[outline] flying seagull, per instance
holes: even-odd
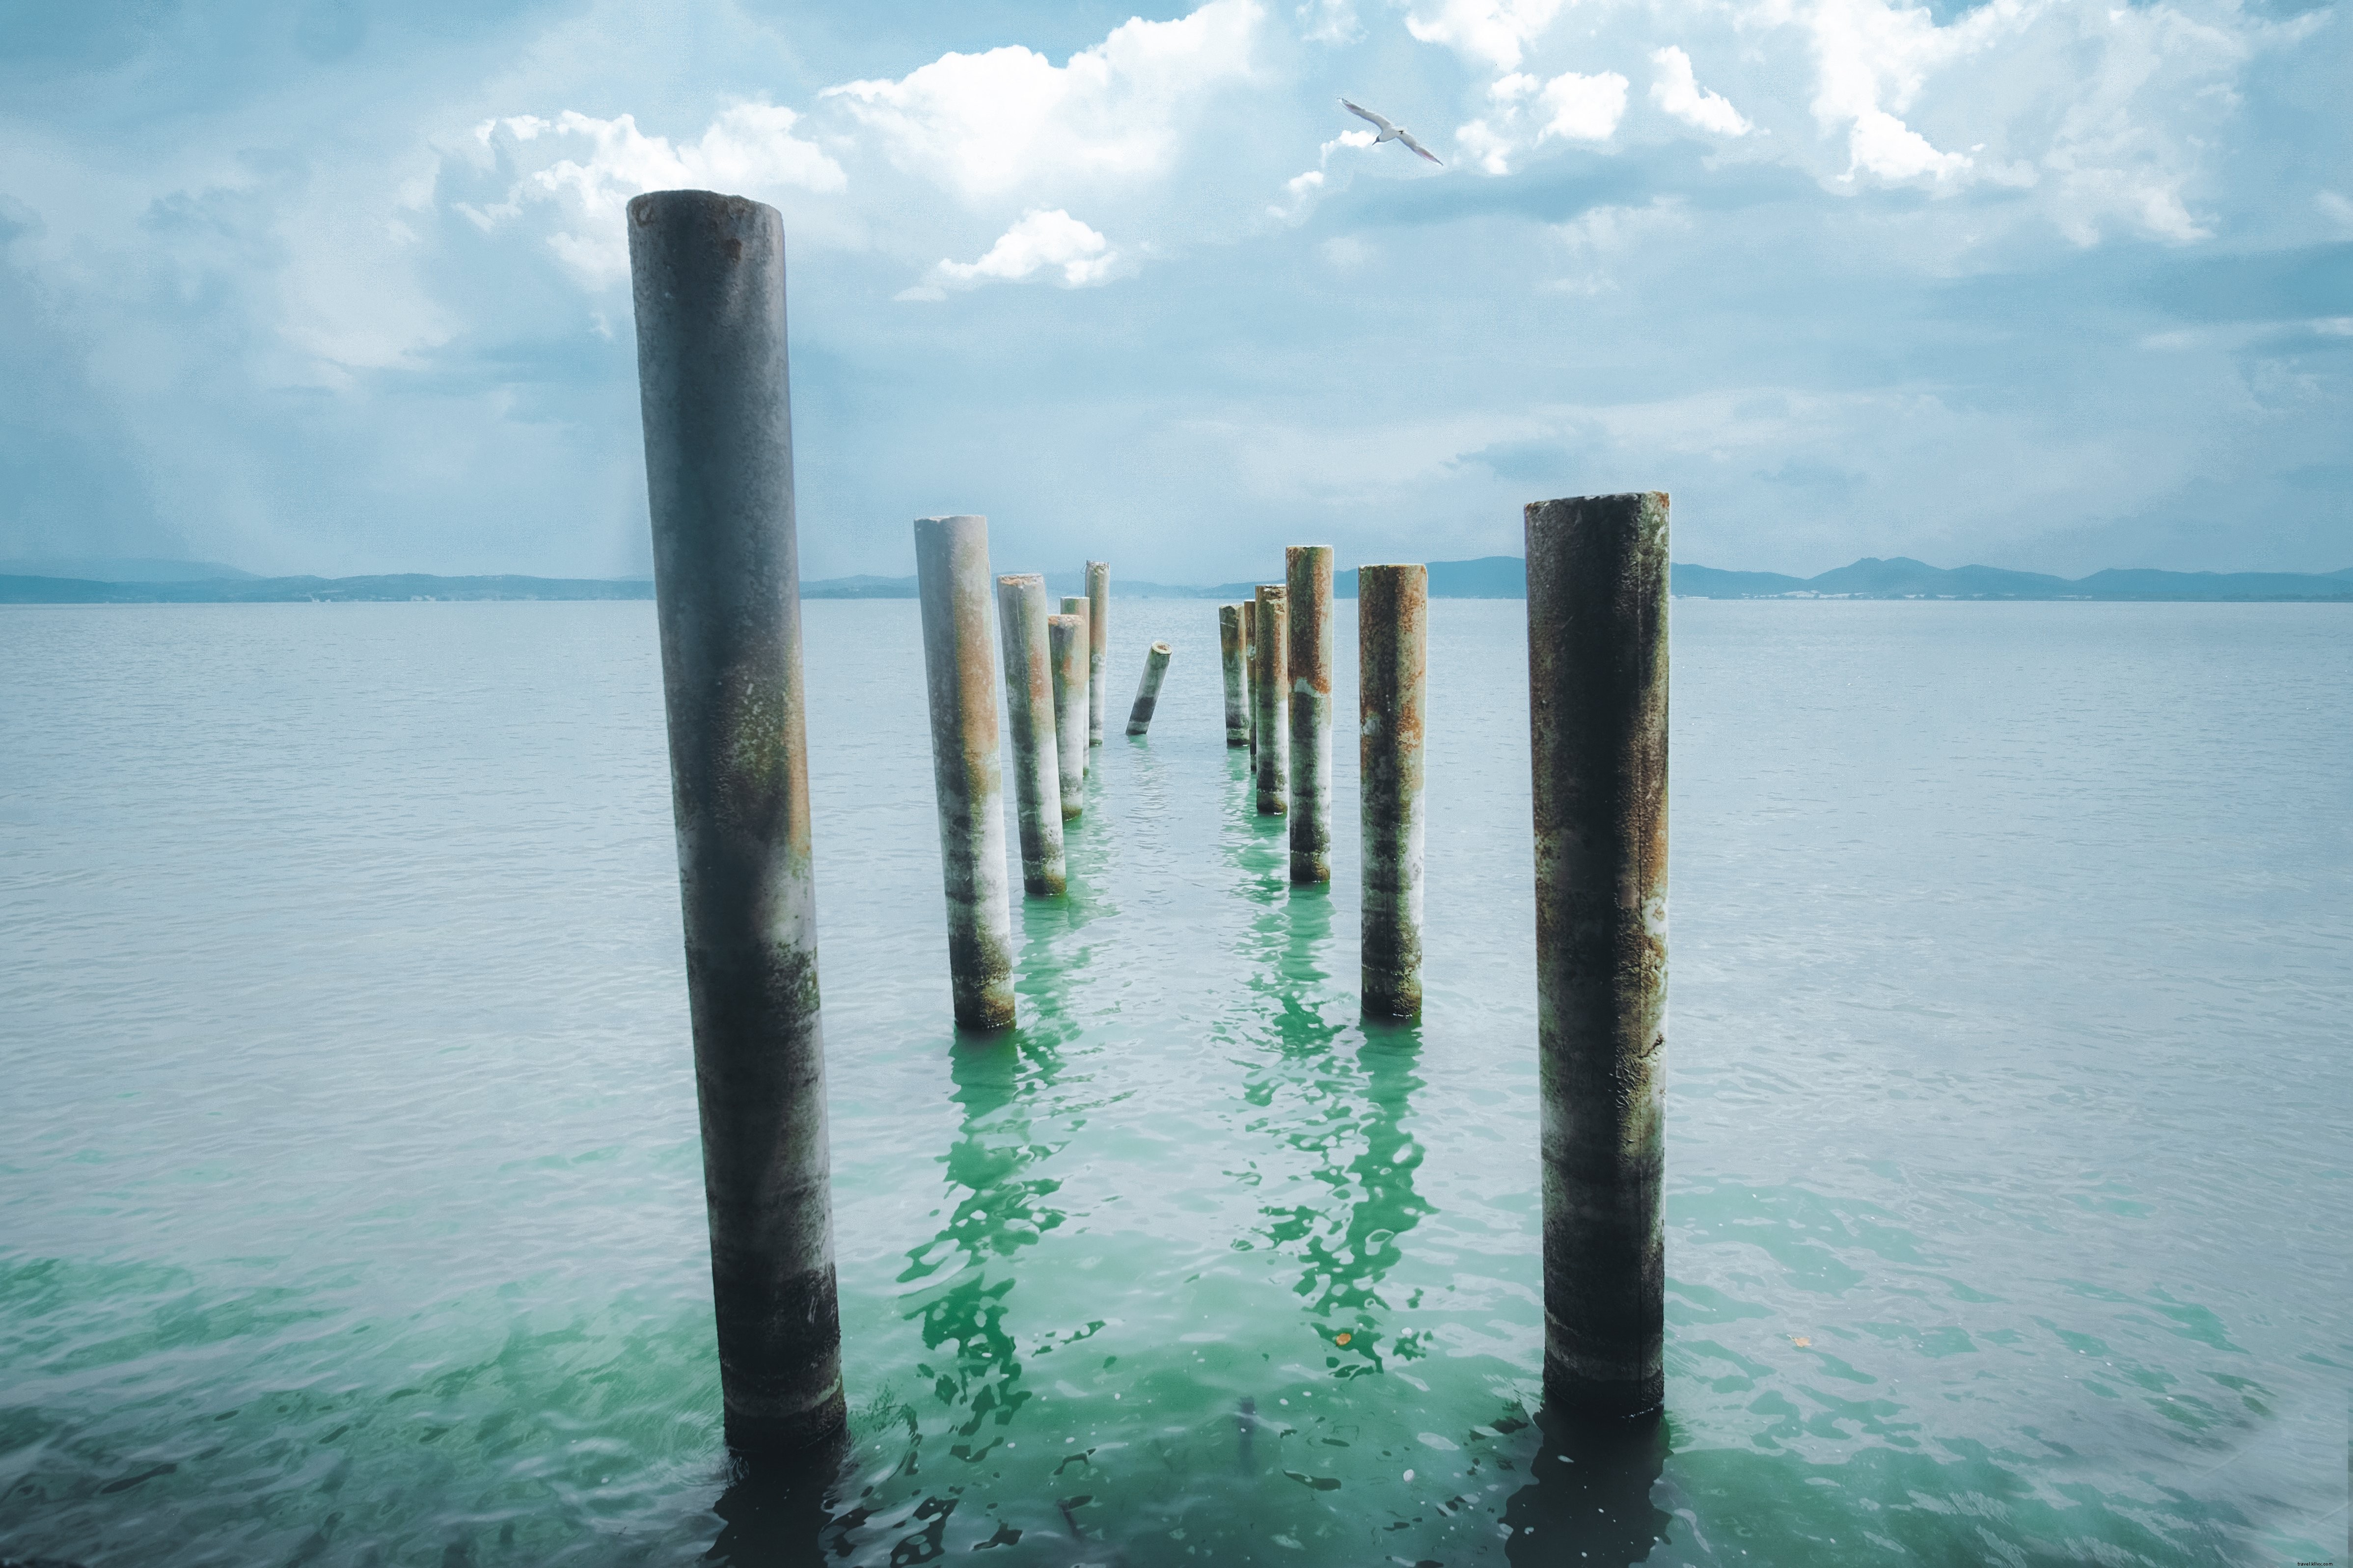
[[[1409,132],[1396,125],[1381,115],[1363,108],[1342,97],[1340,100],[1346,110],[1374,125],[1378,132],[1374,146],[1388,141],[1398,141],[1426,160],[1442,165],[1442,162],[1428,150]]]

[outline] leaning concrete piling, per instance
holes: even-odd
[[[1025,892],[1033,897],[1060,897],[1066,889],[1066,865],[1060,800],[1060,773],[1046,591],[1041,574],[999,576],[997,622],[1004,662],[1008,721],[1012,734],[1018,817]]]
[[[1427,568],[1421,565],[1363,565],[1358,568],[1360,818],[1362,852],[1361,977],[1363,1012],[1369,1017],[1413,1020],[1420,1016],[1424,838],[1423,753],[1426,700]]]
[[[1247,747],[1250,742],[1240,606],[1230,605],[1219,607],[1219,644],[1225,702],[1226,742],[1229,747]]]
[[[1261,584],[1257,587],[1256,645],[1254,657],[1257,744],[1254,758],[1257,811],[1262,815],[1282,815],[1286,810],[1289,782],[1289,730],[1286,701],[1287,643],[1286,589],[1281,585]]]
[[[627,207],[649,494],[725,1436],[743,1451],[802,1448],[827,1441],[844,1428],[819,1005],[788,393],[784,235],[778,212],[751,200],[695,190],[639,195]]]
[[[1066,613],[1049,616],[1050,642],[1060,774],[1059,784],[1061,817],[1066,821],[1079,817],[1083,811],[1088,749],[1086,735],[1088,683],[1086,674],[1088,656],[1086,617],[1082,614]]]
[[[1333,620],[1334,560],[1331,547],[1293,546],[1286,550],[1287,667],[1285,684],[1288,693],[1291,880],[1295,884],[1323,884],[1331,881],[1332,671],[1335,659]]]
[[[1085,579],[1089,620],[1089,744],[1100,746],[1103,742],[1106,681],[1105,668],[1108,624],[1108,563],[1091,561],[1085,563]]]
[[[959,515],[916,520],[913,528],[926,669],[955,1022],[968,1029],[993,1030],[1013,1024],[1012,943],[1001,795],[1000,748],[996,702],[997,673],[989,632],[989,573],[985,517]]]
[[[1668,497],[1653,492],[1532,502],[1525,512],[1535,872],[1546,1329],[1545,1400],[1564,1413],[1619,1416],[1646,1414],[1662,1404],[1663,1248],[1661,1209],[1665,1035],[1668,837]]]
[[[1242,626],[1246,713],[1248,723],[1248,742],[1254,778],[1258,742],[1257,716],[1257,663],[1256,658],[1258,607],[1254,597],[1240,604]]]
[[[1145,734],[1156,706],[1156,700],[1171,654],[1170,646],[1164,642],[1155,642],[1148,651],[1145,669],[1127,724],[1126,734],[1132,737]]]

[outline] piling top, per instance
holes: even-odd
[[[1155,654],[1166,655],[1171,652],[1171,645],[1164,641],[1156,641],[1151,645],[1150,651]]]
[[[1043,577],[1041,574],[1009,574],[999,575],[997,580],[1001,587],[1026,587],[1033,584],[1042,586]]]

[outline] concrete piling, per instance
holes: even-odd
[[[1081,694],[1081,710],[1082,721],[1081,756],[1083,768],[1090,773],[1094,765],[1090,747],[1099,742],[1092,732],[1096,705],[1095,694],[1099,682],[1096,676],[1092,627],[1092,613],[1091,600],[1085,595],[1071,595],[1061,599],[1062,613],[1079,617],[1086,641],[1085,686]]]
[[[1649,492],[1532,502],[1525,512],[1535,872],[1546,1331],[1546,1404],[1574,1415],[1631,1417],[1662,1405],[1663,1247],[1662,1223],[1668,868],[1668,496]]]
[[[1081,817],[1084,804],[1087,758],[1087,629],[1085,615],[1066,613],[1049,616],[1050,643],[1060,775],[1059,784],[1061,817],[1066,821]],[[1065,605],[1085,601],[1065,599]]]
[[[787,370],[785,237],[778,212],[764,204],[700,190],[641,194],[627,208],[657,600],[726,1441],[745,1453],[807,1449],[844,1430],[819,1002]]]
[[[1256,658],[1258,607],[1254,598],[1240,604],[1242,626],[1246,715],[1248,721],[1248,742],[1254,778],[1258,742],[1257,716],[1257,664]]]
[[[1262,584],[1256,587],[1256,643],[1254,653],[1257,745],[1253,752],[1257,811],[1261,815],[1282,815],[1286,811],[1289,783],[1289,726],[1285,697],[1288,661],[1286,590],[1282,585]]]
[[[1156,705],[1156,700],[1171,655],[1170,646],[1164,642],[1155,642],[1149,649],[1144,672],[1127,724],[1126,734],[1131,737],[1145,735]]]
[[[1424,836],[1424,725],[1426,710],[1427,569],[1423,565],[1385,564],[1358,567],[1360,742],[1360,816],[1362,849],[1361,996],[1366,1016],[1408,1020],[1420,1016]]]
[[[1294,884],[1328,884],[1331,879],[1332,710],[1334,558],[1330,546],[1293,546],[1286,550],[1287,661],[1285,686],[1288,694],[1291,881]]]
[[[1247,747],[1250,742],[1244,647],[1240,605],[1229,605],[1219,607],[1219,644],[1225,702],[1226,742],[1229,747]]]
[[[1105,660],[1107,648],[1109,575],[1108,563],[1089,561],[1084,567],[1089,619],[1089,744],[1096,747],[1103,743],[1106,682]]]
[[[913,530],[924,648],[955,1023],[965,1028],[992,1031],[1013,1024],[1012,942],[1001,795],[1000,745],[996,702],[997,679],[989,631],[989,573],[985,517],[958,515],[916,520]]]
[[[1066,891],[1066,865],[1060,797],[1060,767],[1046,589],[1041,574],[1004,575],[997,578],[997,621],[1005,669],[1008,717],[1012,734],[1018,817],[1025,892],[1031,897],[1060,897]]]

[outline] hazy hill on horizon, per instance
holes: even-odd
[[[2353,567],[2324,574],[2175,572],[2153,569],[2107,569],[2077,580],[1979,565],[1944,569],[1902,557],[1864,559],[1809,578],[1675,563],[1671,586],[1676,596],[1723,599],[1858,598],[1862,599],[2353,602]],[[512,574],[454,577],[408,574],[345,577],[259,577],[218,563],[135,559],[0,563],[0,604],[123,603],[396,602],[417,600],[580,600],[650,598],[653,584],[646,579],[552,579]],[[1428,563],[1432,597],[1518,599],[1525,596],[1525,561],[1516,556]],[[916,578],[862,575],[803,582],[803,598],[913,598]],[[1229,602],[1250,597],[1256,584],[1245,581],[1202,586],[1121,579],[1114,569],[1113,590],[1119,596],[1188,598]],[[1049,592],[1060,595],[1083,592],[1082,572],[1048,573]],[[1335,573],[1335,595],[1355,597],[1357,574],[1353,567]],[[63,570],[27,570],[36,566],[109,569],[120,575],[90,578]]]

